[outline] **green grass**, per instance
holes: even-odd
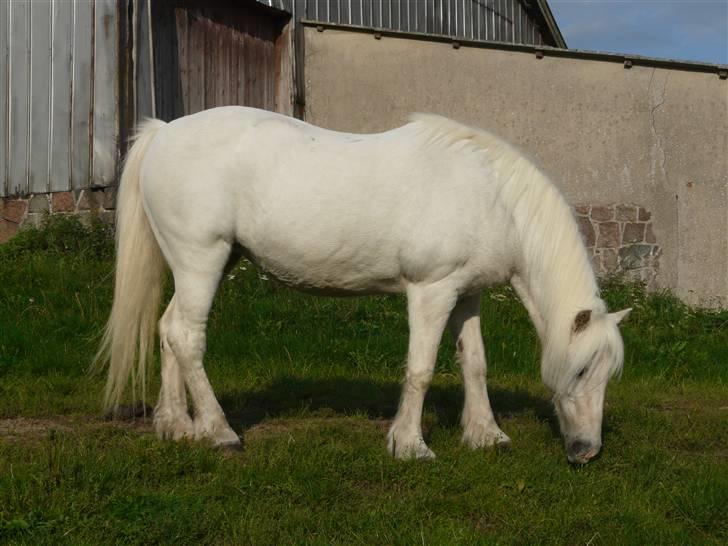
[[[635,544],[711,544],[728,542],[728,314],[689,309],[667,293],[646,295],[640,287],[609,281],[603,291],[611,308],[635,307],[623,329],[626,351],[624,374],[608,389],[602,456],[581,469],[567,464],[547,390],[539,382],[537,339],[525,313],[509,289],[485,292],[483,310],[491,399],[501,425],[514,441],[512,452],[471,451],[459,445],[460,382],[451,339],[444,339],[424,418],[429,444],[439,457],[434,463],[392,461],[383,446],[388,422],[396,408],[408,337],[403,297],[327,299],[298,294],[261,277],[250,265],[240,264],[222,284],[210,319],[207,371],[233,427],[244,436],[244,453],[230,454],[201,445],[157,441],[148,422],[106,422],[99,413],[103,378],[86,373],[111,301],[112,247],[103,228],[54,221],[45,231],[29,231],[0,248],[0,543],[37,544],[161,543],[268,544],[469,544],[474,543]]]

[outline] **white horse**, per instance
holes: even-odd
[[[570,462],[585,463],[600,451],[603,399],[608,379],[622,369],[623,345],[617,324],[630,310],[608,314],[570,209],[559,192],[527,158],[494,135],[440,117],[416,114],[406,126],[378,134],[365,135],[334,132],[270,112],[241,107],[222,107],[183,117],[168,124],[154,119],[142,124],[126,161],[118,196],[116,281],[113,306],[99,355],[110,362],[106,394],[107,407],[116,408],[129,378],[144,388],[145,366],[153,347],[164,262],[173,272],[175,293],[159,321],[162,386],[154,413],[154,429],[161,438],[209,439],[214,445],[238,445],[241,440],[228,424],[203,368],[206,324],[213,298],[234,246],[259,266],[289,286],[325,294],[407,293],[410,335],[406,375],[399,408],[388,435],[388,452],[399,458],[434,458],[423,439],[421,420],[424,396],[430,383],[443,330],[448,326],[455,339],[464,382],[463,442],[474,448],[511,443],[494,420],[485,385],[486,367],[479,312],[481,288],[510,281],[526,307],[542,341],[542,379],[551,388]],[[194,407],[193,417],[188,413],[186,389]]]

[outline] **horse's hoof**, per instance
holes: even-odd
[[[388,448],[389,452],[398,460],[432,460],[436,459],[436,455],[426,444],[422,438],[410,444],[406,444],[402,446],[392,442],[389,443]]]
[[[491,448],[495,448],[499,451],[509,449],[511,441],[509,437],[496,426],[491,423],[472,423],[465,427],[462,438],[462,443],[473,449]]]
[[[217,444],[214,447],[218,450],[227,453],[234,454],[238,454],[243,452],[243,446],[241,442],[233,442],[229,443]]]
[[[497,452],[502,453],[510,453],[512,450],[512,443],[510,439],[506,439],[508,440],[499,441],[495,443],[495,447]]]

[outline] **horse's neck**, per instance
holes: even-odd
[[[596,280],[587,253],[570,209],[559,192],[542,176],[531,180],[532,186],[513,201],[513,219],[521,244],[521,261],[518,265],[514,286],[521,296],[544,344],[552,340],[552,336],[563,336],[571,326],[571,322],[579,311],[600,305]]]

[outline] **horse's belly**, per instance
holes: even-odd
[[[404,285],[396,258],[396,253],[386,251],[388,245],[355,245],[342,239],[325,239],[301,232],[287,237],[268,234],[255,243],[245,244],[252,261],[281,282],[299,290],[321,294],[339,295],[356,294],[394,293],[403,291]]]

